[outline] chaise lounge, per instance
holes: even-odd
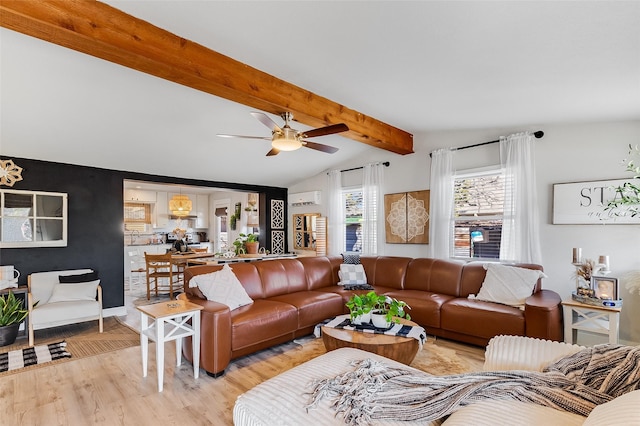
[[[200,364],[211,376],[221,375],[231,360],[311,333],[315,325],[325,319],[348,312],[345,304],[351,295],[362,291],[347,290],[339,284],[338,272],[343,261],[341,256],[330,256],[262,261],[233,264],[231,268],[253,303],[232,310],[226,305],[207,299],[199,288],[190,286],[190,281],[197,276],[222,270],[220,265],[190,267],[185,272],[185,292],[180,297],[203,306],[201,326],[201,355]],[[486,345],[492,337],[502,334],[526,336],[552,340],[562,340],[562,317],[559,294],[541,288],[541,280],[537,279],[531,295],[526,298],[523,309],[492,302],[468,299],[468,295],[478,293],[487,274],[481,263],[443,260],[377,256],[360,258],[368,281],[378,293],[384,293],[407,302],[411,307],[411,317],[430,334],[482,346]],[[185,358],[192,360],[191,345],[187,343],[183,347]],[[540,265],[516,265],[526,269],[541,270]]]

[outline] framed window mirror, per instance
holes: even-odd
[[[0,248],[56,247],[62,247],[67,246],[67,206],[68,202],[66,193],[60,193],[14,190],[0,190]]]
[[[293,214],[293,244],[295,250],[301,250],[315,252],[315,255],[326,255],[326,218],[322,217],[319,213],[306,213],[302,214]]]

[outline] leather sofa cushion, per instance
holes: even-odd
[[[400,291],[393,291],[386,293],[389,296],[405,302],[412,308],[406,311],[411,316],[411,320],[423,326],[440,328],[441,322],[441,316],[440,311],[443,304],[454,299],[454,297],[425,291],[409,290],[404,290]]]
[[[338,281],[338,277],[337,272],[342,261],[341,256],[331,256],[325,257],[319,256],[313,257],[303,257],[298,259],[303,266],[307,278],[308,290],[314,290],[335,285]]]
[[[299,291],[303,291],[307,290],[307,284],[306,277],[303,265],[296,259],[283,259],[277,262],[269,261],[256,262],[255,265],[261,279],[265,297],[267,298]]]
[[[341,296],[337,294],[319,291],[302,291],[274,297],[269,299],[275,301],[291,304],[299,310],[299,314],[297,328],[300,329],[307,327],[313,326],[326,319],[343,313],[343,301]]]
[[[464,264],[463,261],[422,258],[412,259],[407,268],[404,289],[419,290],[423,290],[441,294],[459,297],[460,293],[460,281]]]
[[[264,341],[287,334],[292,333],[297,329],[298,323],[298,315],[296,307],[286,303],[264,299],[255,300],[253,304],[241,307],[231,312],[232,323],[231,338],[232,345],[231,349],[234,351]]]
[[[393,289],[401,289],[404,282],[407,266],[412,259],[404,257],[397,257],[381,256],[375,257],[361,256],[361,263],[364,267],[366,275],[370,285],[377,287],[385,287]]]
[[[443,304],[441,310],[441,329],[453,331],[458,333],[482,337],[488,339],[500,334],[513,335],[525,335],[525,326],[524,311],[510,306],[463,298],[457,298]]]

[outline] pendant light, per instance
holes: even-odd
[[[173,196],[169,202],[169,208],[174,216],[181,218],[182,217],[188,216],[192,209],[192,202],[189,197],[180,193]]]

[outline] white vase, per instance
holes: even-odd
[[[357,325],[366,324],[371,322],[371,312],[369,312],[355,317],[352,321],[352,323]]]
[[[391,322],[386,320],[386,314],[382,313],[371,312],[371,320],[374,326],[378,328],[386,329],[390,327],[391,323]]]

